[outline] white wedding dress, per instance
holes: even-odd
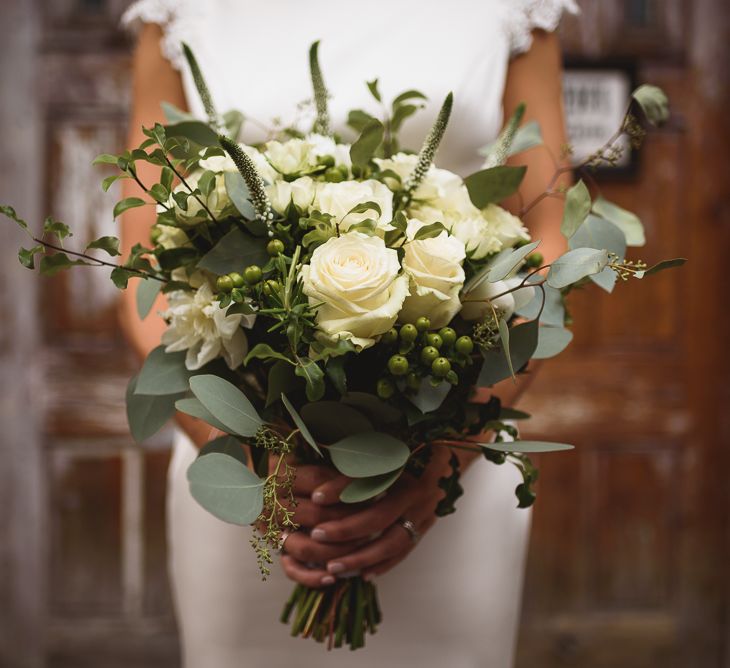
[[[501,100],[509,58],[530,48],[532,28],[554,30],[563,10],[576,11],[572,0],[372,0],[366,3],[347,0],[197,0],[141,0],[133,4],[124,17],[125,23],[154,22],[164,27],[163,53],[181,72],[190,109],[202,116],[202,109],[181,55],[180,41],[188,42],[196,53],[219,110],[237,108],[254,121],[244,124],[243,139],[251,143],[263,138],[260,124],[269,124],[275,114],[286,123],[297,115],[297,103],[311,98],[307,52],[312,41],[321,39],[320,60],[331,98],[330,109],[336,128],[345,134],[344,117],[350,107],[378,111],[364,83],[378,77],[384,101],[414,87],[429,96],[427,108],[405,124],[402,143],[417,150],[448,90],[454,91],[454,111],[436,163],[464,175],[479,168],[481,159],[476,150],[494,138],[502,122]],[[261,581],[249,543],[250,529],[223,523],[199,507],[189,494],[185,473],[197,452],[190,441],[179,433],[169,471],[168,522],[171,576],[186,668],[329,667],[507,668],[513,664],[531,512],[517,508],[514,490],[520,479],[513,466],[477,461],[462,478],[466,493],[457,503],[457,513],[438,521],[408,558],[378,581],[384,620],[376,635],[367,637],[365,649],[352,653],[344,650],[328,653],[316,642],[289,637],[289,629],[278,621],[280,610],[293,585],[276,569],[268,582]]]

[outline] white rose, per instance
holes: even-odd
[[[410,220],[406,232],[408,240],[404,247],[403,270],[409,275],[411,284],[410,296],[406,298],[398,320],[405,322],[415,322],[418,317],[425,316],[429,318],[434,329],[446,326],[461,308],[459,293],[463,285],[465,276],[462,264],[465,258],[465,248],[463,242],[444,231],[437,236],[426,239],[413,240],[414,234],[425,224],[417,220]]]
[[[308,174],[318,167],[318,160],[313,145],[303,139],[291,139],[285,142],[273,141],[267,142],[264,154],[273,168],[281,174],[288,176]]]
[[[521,241],[530,241],[530,236],[528,231],[519,218],[496,204],[491,204],[482,210],[482,214],[488,224],[491,234],[500,241],[502,248],[512,247]]]
[[[278,172],[270,165],[265,156],[254,147],[244,144],[238,144],[241,148],[251,159],[259,175],[268,183],[273,183],[280,178]],[[237,172],[238,170],[231,157],[227,153],[222,156],[214,155],[199,161],[200,168],[218,173],[221,172]]]
[[[311,177],[305,176],[297,179],[291,182],[282,181],[278,181],[266,187],[267,193],[274,209],[283,214],[292,201],[299,210],[303,212],[308,212],[311,207],[316,195],[317,183]]]
[[[462,304],[460,314],[463,319],[469,321],[483,320],[487,316],[492,314],[492,306],[505,320],[511,317],[515,310],[515,302],[514,293],[500,294],[511,288],[505,281],[489,282],[485,278],[473,288],[468,288],[461,296]]]
[[[256,316],[238,314],[226,315],[226,309],[221,309],[209,284],[205,282],[195,291],[173,291],[168,294],[169,309],[162,315],[169,323],[169,327],[162,335],[162,343],[166,345],[166,353],[187,350],[185,365],[190,370],[196,370],[221,355],[229,367],[235,369],[241,365],[248,349],[247,339],[241,328],[242,325],[251,328]]]
[[[377,337],[390,329],[396,321],[399,312],[408,293],[408,276],[399,276],[400,267],[397,252],[386,247],[382,239],[357,232],[351,232],[338,237],[333,237],[314,251],[309,265],[302,266],[300,277],[311,304],[320,304],[316,318],[318,326],[329,339],[349,339],[356,345],[365,348],[374,344]]]
[[[159,231],[156,240],[156,244],[160,246],[164,249],[169,249],[181,247],[192,246],[188,236],[182,228],[160,224],[155,227]]]
[[[499,239],[492,231],[487,221],[477,209],[474,216],[457,218],[453,223],[450,229],[452,234],[461,240],[465,245],[468,256],[476,260],[482,259],[491,254],[498,252],[503,248]]]
[[[351,168],[350,148],[351,144],[339,144],[331,137],[315,133],[308,134],[305,140],[310,144],[316,157],[331,156],[334,160],[336,166],[344,165]]]
[[[361,182],[353,181],[345,181],[338,183],[320,183],[317,189],[312,208],[324,213],[332,215],[335,223],[340,226],[340,231],[347,231],[350,226],[367,219],[375,219],[381,232],[392,228],[390,224],[393,214],[393,194],[383,183],[373,180],[366,180]],[[369,210],[362,213],[349,213],[356,205],[374,201],[380,208],[380,215],[374,210]]]

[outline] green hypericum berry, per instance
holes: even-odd
[[[231,272],[233,273],[228,274],[235,288],[239,288],[243,287],[244,283],[244,279],[241,274],[236,272]]]
[[[431,364],[440,356],[439,352],[437,348],[432,346],[427,346],[422,349],[420,357],[422,362],[427,365]]]
[[[526,261],[526,265],[530,268],[536,268],[542,266],[544,259],[542,254],[538,252],[535,252],[527,256]]]
[[[284,244],[281,240],[277,239],[271,239],[268,243],[266,248],[267,252],[270,256],[275,257],[281,254],[284,250]]]
[[[400,332],[400,338],[403,342],[408,343],[412,343],[416,339],[418,335],[418,331],[413,324],[406,324],[401,327]]]
[[[160,236],[162,232],[162,231],[159,226],[156,226],[156,225],[151,228],[150,233],[150,239],[153,244],[156,243]]]
[[[468,336],[462,336],[457,339],[454,346],[457,352],[464,355],[470,355],[474,348],[474,344],[472,339]]]
[[[382,335],[381,342],[387,345],[391,345],[395,344],[398,340],[398,331],[394,328],[392,328]]]
[[[224,275],[217,278],[216,287],[219,292],[229,292],[233,289],[234,285],[231,277],[227,275]]]
[[[275,293],[280,289],[280,285],[277,281],[273,280],[267,280],[263,287],[263,291],[266,296],[270,296],[271,294]]]
[[[383,378],[377,381],[376,391],[378,396],[383,399],[388,399],[392,397],[395,391],[395,387],[393,383],[389,379]]]
[[[414,390],[419,390],[421,382],[421,378],[414,372],[408,372],[406,379],[406,383],[407,387]]]
[[[333,156],[329,155],[325,155],[318,158],[318,163],[327,167],[335,167],[335,160]]]
[[[450,346],[454,345],[457,337],[454,329],[450,327],[443,327],[438,333],[441,338],[445,346]]]
[[[441,378],[447,375],[451,369],[451,364],[447,358],[443,357],[437,357],[432,363],[431,368],[432,374],[437,377]]]
[[[422,316],[416,320],[415,325],[416,329],[420,332],[424,332],[430,329],[430,318]]]
[[[332,167],[327,169],[324,173],[324,177],[325,181],[333,183],[338,183],[344,181],[347,177],[343,175],[341,170],[337,168]]]
[[[427,333],[424,338],[425,341],[428,346],[432,346],[435,348],[439,349],[443,346],[443,341],[442,337],[438,334],[434,333]]]
[[[347,165],[346,164],[342,164],[337,167],[337,168],[342,174],[343,175],[343,179],[347,179],[349,176],[349,169]]]
[[[408,360],[404,356],[400,355],[393,355],[388,362],[388,371],[395,376],[403,376],[408,372],[409,366]]]
[[[260,282],[263,276],[261,268],[255,265],[251,265],[244,270],[244,278],[246,282],[250,285],[254,285]]]

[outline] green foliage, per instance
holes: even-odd
[[[530,418],[529,414],[523,411],[517,409],[505,407],[500,407],[499,419],[500,421],[513,420],[525,420]]]
[[[395,483],[403,472],[403,469],[397,469],[389,473],[363,478],[357,478],[351,481],[342,491],[339,498],[342,503],[357,503],[365,501],[375,497],[385,491]]]
[[[414,240],[419,240],[437,237],[438,235],[447,230],[441,222],[434,222],[418,229],[414,236]]]
[[[152,279],[146,279],[139,281],[136,293],[136,302],[137,312],[140,319],[145,319],[151,310],[157,297],[161,290],[162,286],[162,282]]]
[[[227,432],[233,431],[213,416],[213,415],[196,397],[187,397],[179,399],[175,402],[175,408],[180,412],[191,416],[201,420],[214,427],[222,431]]]
[[[638,87],[632,94],[633,99],[637,102],[650,124],[656,126],[660,125],[667,121],[669,117],[669,110],[668,99],[666,95],[660,88],[649,84],[645,84]]]
[[[423,378],[421,382],[420,386],[416,393],[407,395],[409,401],[419,409],[424,414],[430,413],[438,409],[442,404],[451,389],[450,383],[442,382],[435,386],[427,379]]]
[[[47,217],[44,222],[43,229],[44,234],[52,234],[56,236],[59,241],[63,241],[66,237],[72,236],[69,226],[59,221],[54,220],[52,217]]]
[[[269,199],[265,189],[264,182],[253,161],[237,143],[220,134],[219,142],[222,147],[230,156],[244,180],[250,195],[250,200],[253,205],[257,218],[269,226],[274,216]]]
[[[484,361],[476,384],[482,387],[491,386],[502,380],[511,377],[510,367],[516,371],[520,370],[531,358],[537,346],[538,338],[538,324],[535,320],[517,325],[510,330],[510,364],[501,349],[490,350],[484,353]]]
[[[30,248],[31,249],[19,248],[18,257],[20,263],[27,268],[31,269],[35,269],[35,256],[40,253],[44,253],[46,248],[42,245],[37,245]]]
[[[445,496],[439,500],[435,510],[437,516],[442,517],[454,513],[456,509],[454,504],[457,499],[463,495],[464,491],[460,483],[460,463],[458,458],[452,451],[449,461],[451,472],[450,476],[439,478],[438,487],[444,490]]]
[[[188,120],[175,123],[165,127],[167,135],[172,138],[185,139],[189,140],[202,147],[218,146],[219,138],[218,134],[208,125],[200,121],[194,120]]]
[[[302,418],[317,441],[330,444],[357,433],[370,432],[374,429],[369,419],[359,410],[354,407],[343,402],[325,400],[305,404],[301,409]],[[336,415],[336,420],[331,419]]]
[[[202,456],[214,453],[222,454],[233,457],[243,464],[247,466],[247,461],[246,452],[240,441],[235,437],[228,435],[224,435],[210,441],[201,447],[198,456]]]
[[[564,212],[561,227],[561,232],[566,239],[570,239],[585,221],[591,209],[591,197],[589,191],[581,179],[566,192]]]
[[[501,165],[473,173],[464,180],[472,203],[481,210],[491,203],[498,203],[515,193],[518,189],[526,172],[526,167]]]
[[[248,399],[236,386],[222,378],[211,374],[196,375],[190,379],[190,388],[195,396],[211,414],[231,432],[243,436],[253,437],[263,423],[256,410]]]
[[[625,257],[626,249],[626,242],[623,232],[614,224],[602,218],[589,214],[585,221],[570,239],[569,244],[571,249],[582,247],[607,250],[612,254],[621,259]],[[591,275],[590,279],[609,293],[613,290],[617,277],[617,273],[608,267],[599,273]]]
[[[135,391],[139,394],[152,395],[165,395],[182,393],[188,390],[191,373],[185,366],[185,352],[177,352],[165,353],[165,347],[161,345],[152,350],[147,357],[139,374]]]
[[[296,389],[300,383],[294,372],[294,368],[289,362],[278,361],[273,364],[268,373],[266,407],[267,407],[279,400],[282,393],[291,391]]]
[[[635,214],[599,196],[594,201],[592,207],[592,212],[596,215],[612,223],[621,230],[624,235],[627,246],[642,246],[646,244],[644,229],[642,222]]]
[[[388,473],[403,467],[409,458],[410,452],[407,445],[400,440],[389,434],[381,432],[372,431],[354,434],[346,437],[330,445],[328,449],[335,467],[346,476],[354,478],[365,478]]]
[[[514,367],[510,350],[510,330],[508,325],[504,318],[498,318],[498,327],[500,343],[511,377],[515,378],[515,367]]]
[[[216,130],[219,128],[220,120],[212,99],[209,89],[198,64],[196,57],[188,45],[183,42],[182,49],[190,70],[195,85],[208,118],[210,126]]]
[[[350,155],[353,166],[360,167],[365,167],[373,157],[378,148],[382,144],[384,133],[384,126],[378,119],[372,119],[362,130],[361,134],[351,146],[350,151]]]
[[[138,197],[128,197],[117,202],[113,210],[113,217],[115,218],[130,209],[143,206],[147,203],[142,199]]]
[[[256,218],[256,212],[250,198],[250,192],[241,174],[234,172],[225,172],[224,177],[226,190],[231,200],[238,211],[246,220],[253,220]]]
[[[305,441],[312,447],[318,455],[322,456],[322,453],[315,440],[302,418],[283,392],[281,395],[281,401],[297,427]]]
[[[310,72],[315,102],[316,112],[316,118],[313,129],[317,133],[324,135],[330,135],[331,131],[328,110],[328,92],[322,74],[319,62],[318,55],[319,41],[315,41],[310,47],[309,56]]]
[[[478,443],[481,447],[496,451],[508,453],[536,453],[553,452],[569,450],[575,447],[571,445],[562,443],[539,441],[519,440],[512,441],[485,443]]]
[[[685,258],[676,258],[668,260],[662,261],[643,271],[639,271],[634,274],[636,278],[642,278],[659,272],[668,269],[681,266],[687,261]]]
[[[143,441],[155,434],[174,414],[176,400],[181,395],[177,394],[163,395],[144,395],[136,393],[138,376],[134,376],[128,383],[126,391],[126,411],[130,430],[134,439],[139,442]]]
[[[295,374],[304,379],[306,385],[305,392],[309,401],[317,401],[323,397],[325,391],[324,374],[323,369],[314,361],[308,357],[301,357],[297,359],[297,364],[295,368]]]
[[[258,343],[249,351],[244,361],[244,365],[248,365],[251,359],[268,359],[281,360],[290,364],[293,364],[292,360],[285,355],[273,349],[269,344],[263,343]]]
[[[119,289],[126,289],[128,284],[129,279],[136,276],[136,273],[124,267],[116,267],[110,272],[110,277],[115,286]]]
[[[557,327],[562,327],[565,323],[565,314],[564,299],[561,291],[546,284],[542,284],[542,290],[535,288],[534,298],[527,304],[516,312],[519,316],[532,320],[539,317],[540,323],[550,326]],[[540,276],[536,276],[531,280],[535,281],[542,280]],[[543,290],[545,296],[543,305]]]
[[[113,236],[103,236],[89,243],[86,247],[85,252],[94,249],[99,249],[105,251],[110,257],[120,256],[119,246],[120,242],[118,238]]]
[[[501,254],[495,263],[490,265],[490,267],[487,279],[490,283],[500,281],[506,278],[519,267],[527,256],[535,250],[540,242],[539,240],[513,250],[503,255]]]
[[[547,278],[548,284],[555,288],[563,288],[584,278],[601,271],[608,265],[608,251],[588,248],[577,248],[564,254],[552,263]]]
[[[538,342],[537,347],[532,356],[533,359],[545,359],[553,357],[564,351],[573,339],[573,334],[570,330],[560,327],[541,326],[538,331]]]
[[[44,255],[41,259],[39,267],[41,274],[48,276],[52,276],[56,274],[60,271],[68,269],[74,266],[89,265],[92,263],[79,259],[71,259],[64,253],[58,252],[51,255]]]
[[[484,169],[502,165],[510,154],[510,150],[526,108],[525,103],[519,104],[495,142],[490,146],[488,151],[485,155]]]
[[[263,494],[265,481],[258,477],[245,465],[238,458],[217,452],[213,452],[198,457],[189,467],[187,473],[191,494],[202,507],[215,516],[226,522],[242,525],[248,525],[255,521],[263,507]]]
[[[268,260],[268,255],[266,251],[266,241],[255,237],[245,230],[235,226],[198,262],[197,266],[218,275],[228,274],[234,271],[240,271],[245,267],[251,265],[263,266]]]

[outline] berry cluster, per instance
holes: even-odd
[[[376,390],[379,397],[387,399],[393,396],[397,388],[403,391],[417,391],[421,386],[422,380],[428,377],[434,386],[446,381],[455,386],[458,382],[458,376],[453,366],[462,368],[471,363],[470,356],[474,349],[474,342],[470,336],[459,336],[452,327],[444,327],[436,331],[431,331],[430,319],[422,315],[413,323],[404,324],[399,329],[393,328],[383,335],[380,344],[398,349],[389,357],[387,364],[388,375],[378,379]]]

